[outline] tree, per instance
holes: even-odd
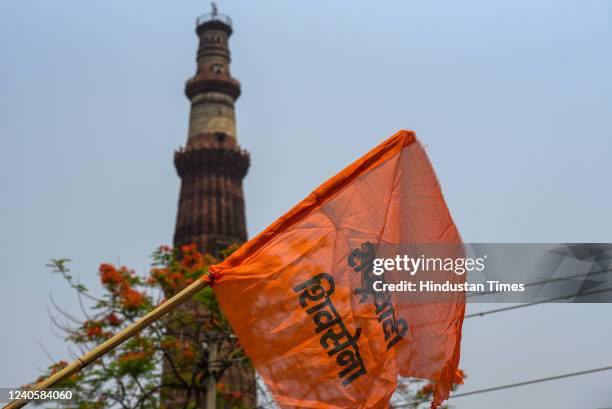
[[[205,288],[185,304],[64,382],[58,386],[75,390],[73,401],[66,403],[69,407],[102,409],[110,407],[156,409],[165,402],[188,409],[205,407],[206,395],[212,385],[216,390],[217,408],[240,408],[245,406],[245,402],[254,401],[254,396],[245,396],[232,385],[223,380],[229,368],[251,366],[218,305],[211,288]],[[76,318],[57,307],[65,320],[52,317],[54,325],[60,329],[67,340],[83,353],[111,337],[128,325],[138,320],[162,302],[207,273],[208,266],[217,262],[213,257],[201,254],[193,244],[175,250],[163,245],[153,253],[151,269],[146,276],[140,276],[128,267],[102,263],[99,268],[99,275],[103,290],[102,296],[95,296],[71,275],[67,259],[52,260],[49,266],[64,278],[77,293],[82,306],[85,298],[91,301],[89,309],[82,308],[84,319]],[[49,367],[50,374],[68,365],[64,360]],[[169,368],[169,376],[161,376],[161,367]],[[223,256],[229,255],[234,248],[229,248]]]

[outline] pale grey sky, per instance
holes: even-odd
[[[466,242],[612,242],[610,163],[612,151],[612,70],[610,0],[473,0],[457,2],[370,1],[304,2],[219,0],[220,11],[233,17],[236,32],[231,40],[234,74],[244,86],[237,108],[239,142],[252,153],[252,166],[245,182],[249,232],[253,236],[326,179],[400,128],[415,129],[427,147],[451,210]],[[207,1],[110,1],[106,2],[6,0],[0,4],[0,323],[0,388],[29,382],[49,363],[38,342],[57,359],[68,358],[66,344],[51,333],[47,312],[50,294],[69,310],[79,311],[74,294],[44,267],[49,258],[72,257],[74,273],[95,289],[99,262],[123,262],[142,271],[148,264],[148,255],[157,245],[171,243],[179,183],[172,162],[172,151],[185,142],[189,104],[183,94],[184,81],[194,73],[197,42],[193,29],[196,15],[210,11]],[[471,320],[465,323],[462,364],[469,376],[462,392],[611,364],[612,305],[548,305]],[[452,400],[456,408],[599,408],[612,406],[612,372]]]

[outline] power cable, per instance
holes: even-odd
[[[526,381],[478,390],[454,394],[449,397],[449,401],[451,399],[496,391],[513,388],[539,383],[562,379],[590,374],[605,371],[612,370],[612,366],[605,367],[597,368],[587,370],[569,373]],[[396,408],[403,408],[422,403],[429,402],[428,398],[397,406],[393,406]]]
[[[524,284],[525,287],[529,287],[546,284],[548,283],[564,281],[576,278],[591,276],[612,272],[612,269],[603,270],[592,272],[583,273],[567,276],[549,279]],[[500,293],[502,291],[484,291],[482,292],[474,292],[466,294],[466,298],[474,297]]]
[[[574,294],[556,297],[551,298],[535,302],[516,305],[489,310],[477,313],[469,314],[464,316],[465,319],[476,317],[483,317],[483,316],[501,312],[528,307],[565,299],[569,299],[578,295],[588,295],[600,293],[608,292],[612,291],[612,288],[606,288],[597,290],[584,292],[580,294]]]

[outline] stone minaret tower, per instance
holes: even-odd
[[[249,166],[249,154],[237,144],[234,103],[241,93],[240,83],[230,75],[230,53],[227,41],[232,33],[231,18],[218,13],[213,3],[213,13],[198,18],[196,32],[199,38],[196,75],[186,82],[185,92],[191,103],[188,136],[186,146],[175,152],[174,162],[181,181],[181,185],[174,239],[174,247],[195,243],[200,251],[216,256],[231,244],[245,242],[247,237],[244,198],[242,183]],[[221,379],[241,394],[243,407],[255,407],[255,378],[252,368],[238,364],[229,365]],[[220,408],[219,403],[215,404],[215,380],[207,379],[206,400],[178,391],[167,390],[163,395],[161,409],[176,409],[195,404],[200,408]],[[194,329],[169,320],[168,333],[179,338]],[[207,342],[216,351],[225,347],[229,342],[216,340],[214,333]],[[163,377],[171,377],[175,374],[166,360],[163,366]],[[181,308],[200,308],[202,306],[187,302]]]
[[[191,110],[188,135],[186,146],[175,153],[175,166],[182,181],[174,239],[175,246],[196,243],[200,251],[216,255],[230,244],[244,242],[247,238],[242,181],[249,166],[249,155],[237,143],[234,102],[240,96],[240,83],[230,75],[230,55],[228,40],[233,31],[230,17],[218,14],[213,4],[213,13],[198,18],[196,31],[199,38],[199,45],[197,53],[197,70],[195,76],[187,81],[185,92],[191,103]]]

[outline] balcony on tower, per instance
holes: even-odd
[[[235,101],[240,96],[240,83],[230,75],[230,55],[228,39],[232,32],[232,22],[229,16],[217,13],[213,7],[213,12],[198,17],[196,21],[196,32],[200,40],[197,55],[197,70],[196,75],[187,81],[185,91],[188,98],[193,101],[194,97],[201,94],[210,92],[220,94],[225,94]]]
[[[218,29],[228,31],[228,35],[231,35],[232,29],[232,21],[230,17],[226,15],[217,13],[215,10],[211,13],[204,14],[196,18],[196,26],[198,31],[202,30],[213,29]]]

